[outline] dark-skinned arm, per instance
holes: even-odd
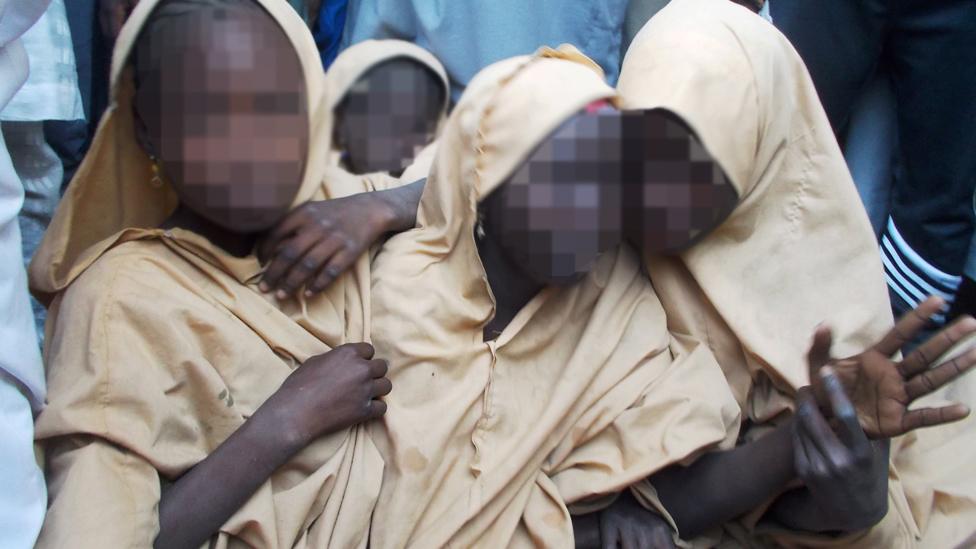
[[[682,539],[691,539],[716,526],[749,512],[775,496],[795,478],[793,462],[792,423],[791,418],[764,437],[731,450],[706,454],[688,466],[671,466],[649,477],[662,503],[674,520]]]
[[[262,414],[255,414],[212,453],[163,492],[159,507],[160,531],[154,543],[155,549],[197,547],[205,543],[251,496],[271,475],[276,469],[288,461],[302,447],[296,440],[292,440]]]
[[[373,347],[365,342],[339,346],[330,352],[312,357],[292,372],[279,389],[236,431],[214,451],[163,492],[159,506],[160,530],[154,543],[155,549],[200,547],[230,518],[279,467],[317,438],[383,415],[387,406],[380,398],[391,391],[391,382],[385,377],[388,367],[385,361],[373,358]]]

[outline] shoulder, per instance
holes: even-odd
[[[192,288],[196,285],[185,274],[179,263],[185,261],[157,240],[139,240],[123,243],[108,250],[70,284],[57,299],[53,311],[54,329],[66,330],[66,324],[84,323],[91,330],[121,315],[128,316],[130,320],[140,317],[156,318],[169,316],[180,309],[193,308],[208,302]],[[119,327],[127,331],[134,326],[125,325]]]

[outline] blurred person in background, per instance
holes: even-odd
[[[17,217],[24,201],[24,187],[13,165],[4,140],[4,132],[0,132],[0,271],[0,398],[0,493],[0,548],[20,549],[32,547],[42,523],[46,506],[46,493],[43,475],[36,462],[33,450],[33,414],[41,408],[45,397],[44,375],[28,298],[26,275],[21,255],[21,235]],[[29,69],[28,55],[20,38],[43,14],[48,4],[47,0],[0,0],[0,112],[4,109],[27,78]],[[0,121],[0,128],[6,129],[6,123]]]
[[[956,294],[972,294],[974,281],[963,273],[976,223],[972,202],[976,166],[976,104],[972,98],[976,85],[976,47],[976,3],[964,0],[901,0],[895,3],[878,0],[823,0],[819,2],[777,0],[771,5],[773,18],[804,59],[835,132],[842,137],[851,125],[857,101],[880,65],[885,67],[890,77],[895,107],[898,139],[897,166],[890,180],[890,197],[881,236],[881,250],[893,308],[898,315],[913,308],[929,294],[942,296],[950,307]],[[937,315],[937,324],[944,323],[948,314]]]

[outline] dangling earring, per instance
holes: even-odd
[[[485,236],[484,223],[484,215],[482,211],[478,209],[477,214],[477,219],[475,229],[475,234],[476,238],[480,241],[484,240]]]
[[[160,173],[160,167],[158,161],[156,157],[150,154],[149,158],[151,162],[151,169],[153,174],[150,180],[150,185],[155,188],[159,188],[163,186],[163,180]]]

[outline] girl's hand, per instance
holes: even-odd
[[[330,352],[312,357],[291,373],[281,386],[258,411],[279,428],[288,445],[302,448],[321,436],[335,432],[350,426],[380,417],[386,412],[387,406],[380,398],[390,393],[393,385],[386,376],[388,368],[386,361],[373,358],[374,349],[369,343],[353,343],[339,346]]]
[[[794,463],[797,474],[806,486],[819,522],[823,528],[848,532],[866,529],[878,523],[887,514],[888,494],[888,462],[884,442],[872,443],[859,424],[854,406],[847,396],[839,379],[830,367],[826,367],[819,374],[835,420],[834,429],[822,414],[810,387],[804,387],[799,392],[797,400],[798,407],[793,425],[794,451]]]
[[[965,418],[969,413],[969,408],[961,404],[932,408],[908,409],[914,401],[937,390],[970,370],[976,363],[976,347],[950,360],[936,364],[937,360],[955,344],[976,331],[976,320],[968,316],[962,317],[921,345],[900,362],[890,359],[926,325],[930,317],[942,308],[943,300],[933,297],[920,304],[915,310],[904,316],[880,342],[861,354],[843,359],[830,359],[831,333],[827,327],[818,328],[808,356],[811,382],[818,402],[823,409],[827,409],[828,397],[819,372],[824,365],[830,366],[849,394],[861,426],[869,437],[877,439],[899,436],[915,429],[950,423]]]
[[[309,297],[322,291],[344,272],[384,234],[389,231],[395,214],[380,192],[367,192],[346,197],[305,203],[288,214],[258,246],[258,256],[263,261],[269,261],[260,285],[264,292],[275,290],[279,299],[287,298],[303,286]]]

